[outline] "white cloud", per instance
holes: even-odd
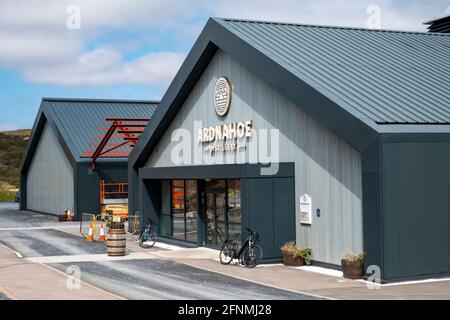
[[[142,42],[156,41],[170,33],[178,41],[193,42],[206,21],[198,17],[210,15],[214,16],[295,22],[302,23],[366,27],[367,17],[366,8],[373,3],[381,8],[381,28],[412,30],[426,30],[421,22],[442,14],[448,6],[448,0],[437,0],[432,2],[391,0],[238,0],[127,0],[0,0],[0,67],[18,71],[30,82],[63,85],[145,84],[163,87],[172,79],[185,55],[175,52],[150,52],[127,62],[123,56],[131,48],[140,48]],[[102,36],[107,32],[137,32],[142,37],[119,43],[102,43]],[[68,18],[67,8],[71,5],[78,5],[81,11],[81,28],[77,30],[70,30],[65,26]]]
[[[223,17],[232,17],[246,19],[251,19],[288,22],[309,24],[330,25],[357,27],[366,27],[368,17],[366,10],[371,5],[377,5],[381,10],[381,28],[388,29],[418,31],[425,31],[426,27],[422,23],[435,17],[444,12],[448,5],[448,0],[427,1],[361,0],[291,0],[264,1],[263,6],[260,0],[229,0],[215,2],[213,14]]]
[[[163,52],[151,53],[140,57],[130,62],[125,61],[119,52],[110,48],[103,48],[81,54],[74,63],[71,63],[57,67],[51,67],[35,68],[25,71],[25,76],[27,80],[31,82],[64,85],[70,86],[77,85],[102,85],[125,84],[144,84],[162,87],[168,86],[173,76],[180,67],[185,55],[180,53]]]

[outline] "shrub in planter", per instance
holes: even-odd
[[[364,266],[363,262],[364,258],[364,253],[346,253],[341,260],[342,269],[344,277],[346,278],[353,279],[359,279],[363,278],[364,272]]]
[[[292,241],[284,244],[281,248],[282,255],[283,259],[283,264],[289,266],[302,266],[306,264],[309,265],[311,264],[311,248],[307,248],[299,247]]]

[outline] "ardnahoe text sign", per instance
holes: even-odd
[[[198,142],[204,145],[209,144],[207,148],[210,152],[216,152],[237,151],[238,149],[245,148],[245,144],[238,144],[239,139],[244,141],[252,136],[253,124],[251,120],[242,121],[208,127],[198,129]]]

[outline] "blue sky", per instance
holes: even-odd
[[[1,0],[0,5],[0,131],[21,128],[31,128],[42,97],[106,98],[111,99],[160,99],[209,17],[214,16],[328,25],[369,27],[376,13],[376,27],[384,29],[426,31],[422,22],[450,13],[450,0],[413,1],[399,0],[179,0]]]

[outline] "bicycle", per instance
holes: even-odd
[[[140,235],[138,241],[140,246],[144,248],[150,248],[154,246],[156,242],[156,234],[153,229],[153,226],[154,222],[152,219],[148,218],[147,222]]]
[[[240,234],[235,235],[235,240],[226,240],[221,249],[220,254],[220,262],[225,265],[230,264],[233,259],[239,259],[240,263],[249,268],[253,268],[261,263],[262,255],[262,248],[257,244],[259,241],[259,234],[255,232],[248,228],[244,229],[249,232],[249,235],[240,249],[238,247],[238,241]]]

